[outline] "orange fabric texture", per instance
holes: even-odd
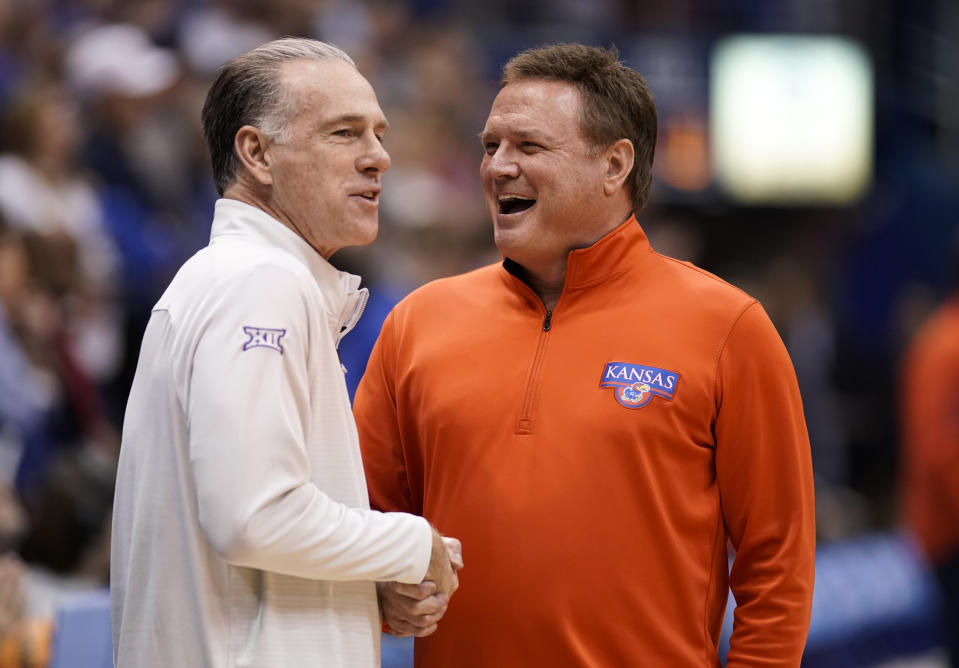
[[[563,294],[550,318],[536,294],[499,264],[428,284],[401,302],[387,318],[356,396],[355,410],[373,507],[424,514],[443,533],[462,539],[466,566],[460,573],[460,587],[435,635],[416,641],[417,667],[643,666],[718,667],[717,647],[729,583],[739,601],[728,666],[798,666],[807,633],[813,585],[815,539],[811,461],[801,403],[791,362],[771,322],[755,300],[705,271],[655,253],[633,217],[590,248],[570,252]],[[727,539],[739,550],[731,574],[727,575]],[[600,385],[626,379],[638,381],[628,387]]]
[[[932,563],[940,563],[959,552],[959,295],[942,305],[921,328],[912,343],[903,364],[903,436],[906,469],[904,491],[907,521]]]

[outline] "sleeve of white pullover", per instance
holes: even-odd
[[[309,363],[335,367],[319,371],[341,374],[326,313],[311,312],[302,278],[285,267],[266,265],[233,279],[226,289],[210,288],[216,294],[196,344],[186,399],[190,434],[190,462],[197,496],[200,524],[213,547],[224,559],[235,564],[307,578],[333,580],[393,580],[410,583],[422,581],[431,555],[431,528],[423,518],[401,513],[384,513],[346,506],[333,500],[311,481],[311,464],[306,445],[308,439],[328,439],[325,447],[358,448],[342,380],[324,385],[311,396]],[[331,429],[330,433],[310,434],[317,402],[343,402],[348,429]],[[309,349],[311,329],[314,343],[319,339],[329,350]]]

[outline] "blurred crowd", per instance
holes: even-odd
[[[285,35],[315,36],[345,48],[372,83],[392,126],[385,142],[393,164],[385,179],[379,240],[369,248],[340,252],[333,263],[363,276],[373,295],[365,320],[342,344],[350,389],[355,388],[383,318],[396,299],[430,279],[496,261],[478,178],[481,149],[477,136],[495,93],[500,63],[520,49],[546,42],[573,40],[619,47],[625,59],[648,78],[660,106],[662,134],[651,206],[640,218],[656,250],[699,264],[760,298],[791,352],[804,398],[817,478],[821,541],[896,527],[899,444],[897,411],[898,361],[913,332],[948,289],[947,241],[959,225],[959,123],[940,79],[956,73],[957,16],[946,1],[817,2],[564,0],[270,0],[0,0],[0,552],[0,632],[24,620],[49,618],[58,592],[107,583],[111,500],[123,409],[148,312],[180,263],[206,243],[215,195],[198,117],[204,94],[220,63],[260,43]],[[706,128],[707,47],[723,33],[759,31],[838,33],[859,41],[876,66],[876,147],[873,185],[861,201],[847,207],[742,207],[726,200],[710,182]]]

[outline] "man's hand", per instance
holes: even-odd
[[[393,582],[380,582],[376,584],[383,616],[393,633],[401,637],[410,636],[423,637],[432,634],[437,628],[437,623],[444,616],[450,599],[446,593],[438,593],[435,582],[425,581],[416,585]]]
[[[458,539],[445,536],[441,538],[445,545],[450,562],[454,570],[458,572],[464,565],[462,554],[462,547],[461,543]]]
[[[454,557],[454,548],[459,547],[459,541],[450,538],[452,548],[449,548],[447,543],[434,527],[432,532],[433,538],[431,557],[428,569],[424,578],[424,582],[434,582],[438,593],[446,594],[447,598],[451,597],[458,587],[458,578],[452,562]],[[462,564],[462,556],[457,557]],[[455,551],[460,552],[461,548]]]
[[[424,637],[433,633],[447,608],[450,596],[458,587],[457,571],[463,567],[462,548],[460,541],[454,538],[442,537],[434,528],[431,560],[424,581],[417,585],[389,582],[377,582],[377,590],[384,618],[394,633],[400,637],[409,636]]]

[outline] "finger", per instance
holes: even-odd
[[[393,615],[386,615],[387,621],[393,619],[408,624],[414,628],[419,629],[423,629],[438,623],[446,613],[446,608],[442,609],[430,614],[414,615],[406,615],[401,612]]]
[[[443,541],[446,547],[451,564],[456,571],[464,567],[462,551],[462,544],[458,539],[450,537],[443,537]]]
[[[419,615],[428,614],[445,611],[449,603],[449,597],[444,593],[437,593],[421,601],[415,602],[410,608],[414,613]]]
[[[408,619],[401,616],[389,615],[384,615],[384,617],[391,628],[397,629],[397,627],[412,633],[418,633],[433,626],[438,625],[445,613],[445,611],[431,615],[420,616]]]
[[[434,631],[443,615],[445,613],[445,609],[433,615],[415,615],[407,617],[405,612],[386,609],[384,609],[383,614],[385,620],[391,629],[396,633],[412,635],[418,637],[430,634]]]
[[[438,627],[436,624],[426,627],[420,628],[401,622],[396,625],[390,622],[390,628],[397,637],[424,637],[430,635],[435,632]]]
[[[449,597],[451,597],[459,587],[459,582],[458,577],[455,570],[451,570],[449,576],[445,582],[445,588],[444,593]]]
[[[400,617],[408,621],[414,620],[428,615],[443,614],[448,606],[448,598],[444,595],[438,595],[422,601],[413,602],[409,599],[384,599],[382,607],[385,614]]]
[[[435,593],[437,589],[436,583],[429,581],[425,581],[417,584],[409,584],[397,582],[383,583],[380,589],[385,590],[416,600],[422,600],[427,598]]]
[[[408,616],[405,611],[393,609],[383,609],[383,615],[384,619],[392,630],[399,633],[405,633],[419,636],[432,627],[436,626],[445,613],[445,608],[435,614],[423,615],[416,615]]]
[[[425,637],[430,635],[434,633],[439,626],[435,624],[431,626],[424,629],[420,629],[415,633],[415,637]]]

